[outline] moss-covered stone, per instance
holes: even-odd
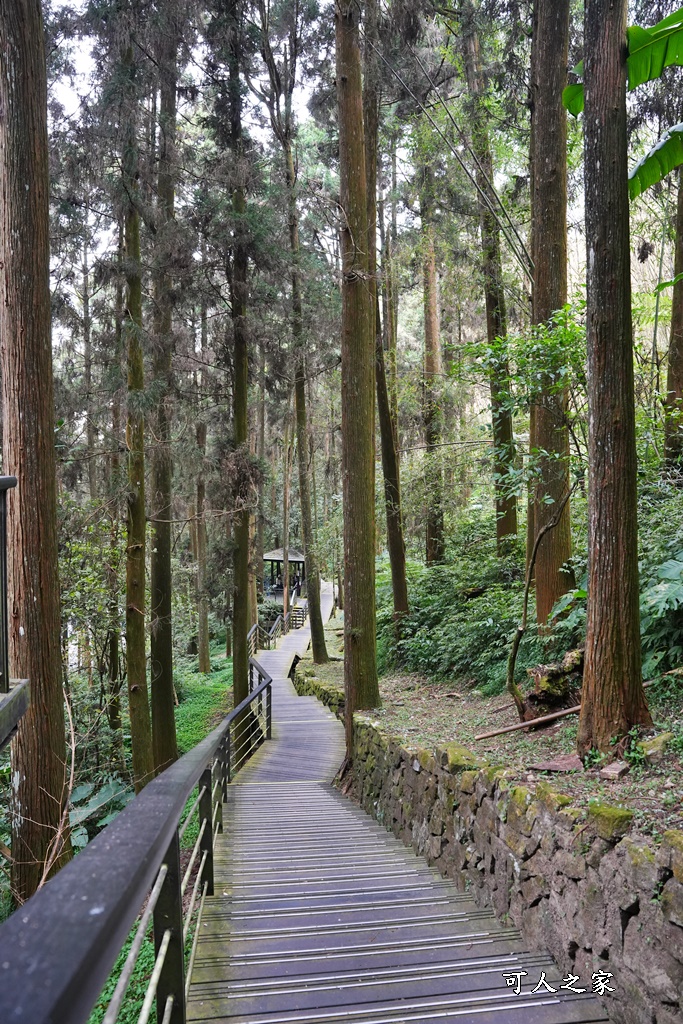
[[[473,794],[478,774],[477,770],[466,770],[468,771],[463,771],[460,777],[460,791],[466,794]]]
[[[679,882],[683,883],[683,832],[676,830],[668,830],[663,834],[661,845],[656,858],[658,866],[672,870],[675,879]]]
[[[448,771],[453,773],[474,768],[479,766],[481,762],[474,753],[464,746],[457,743],[453,743],[438,751],[439,760],[442,766]]]
[[[638,749],[642,752],[649,763],[657,763],[661,761],[665,753],[668,746],[673,738],[673,733],[669,732],[665,732],[651,738],[640,741],[637,745]]]
[[[588,805],[588,812],[589,818],[593,823],[599,836],[607,841],[615,842],[623,836],[631,825],[633,818],[633,811],[627,809],[606,804],[596,801],[590,801]]]
[[[571,798],[563,794],[557,793],[548,783],[541,781],[536,785],[536,797],[539,802],[550,811],[556,811],[567,806],[571,803]]]

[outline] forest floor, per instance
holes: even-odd
[[[491,698],[479,694],[474,680],[444,683],[398,672],[380,677],[381,707],[366,714],[386,732],[398,738],[408,748],[433,750],[455,742],[467,747],[484,762],[499,765],[514,772],[513,781],[527,784],[546,779],[559,792],[572,796],[573,806],[582,807],[593,799],[634,810],[634,831],[657,838],[668,829],[683,829],[683,721],[679,685],[667,679],[648,688],[648,700],[655,726],[653,733],[672,732],[673,738],[658,764],[647,764],[636,747],[624,757],[631,762],[628,774],[618,781],[604,781],[598,774],[606,762],[593,757],[594,765],[571,771],[544,771],[538,765],[575,752],[578,716],[570,716],[544,728],[518,731],[479,741],[474,739],[477,734],[517,723],[518,717],[506,693]],[[325,682],[343,689],[342,624],[340,618],[330,620],[326,632],[329,653],[335,659],[325,666],[316,666],[316,675]]]

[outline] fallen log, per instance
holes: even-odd
[[[559,711],[526,721],[519,722],[514,725],[491,731],[481,734],[475,735],[474,740],[480,740],[530,727],[548,722],[573,714],[579,713],[581,708],[581,703],[570,708]],[[643,688],[650,685],[656,680],[649,680],[643,683]]]

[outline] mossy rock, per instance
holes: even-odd
[[[606,804],[596,801],[590,801],[588,805],[588,814],[595,826],[599,837],[611,842],[615,842],[624,836],[631,824],[634,816],[633,811],[627,809]]]
[[[657,763],[661,761],[671,741],[674,737],[673,733],[669,732],[664,732],[654,737],[640,741],[637,745],[638,749],[643,753],[648,763]]]
[[[471,750],[460,744],[454,743],[448,745],[443,749],[439,750],[438,755],[441,765],[448,771],[453,773],[475,768],[480,766],[481,762]]]
[[[473,794],[474,792],[476,782],[479,772],[476,770],[467,770],[462,772],[460,779],[460,791],[467,794]]]
[[[542,781],[537,783],[536,790],[536,798],[541,803],[550,811],[557,811],[571,804],[571,797],[556,792],[548,783]]]

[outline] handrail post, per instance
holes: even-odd
[[[223,802],[227,801],[227,787],[229,782],[230,764],[229,766],[230,756],[230,727],[228,727],[220,748],[221,780],[221,789]]]
[[[212,897],[214,890],[213,849],[213,810],[212,787],[212,770],[210,764],[202,774],[199,782],[200,790],[205,789],[199,803],[200,821],[206,820],[206,826],[200,842],[200,850],[202,854],[207,853],[204,870],[204,879],[207,883],[207,895]]]
[[[266,739],[272,739],[272,679],[266,689]]]
[[[229,723],[226,738],[226,747],[227,783],[229,784],[232,779],[232,768],[231,764],[232,750],[232,743],[231,730],[232,724]],[[227,788],[226,790],[226,800],[227,798]]]
[[[213,792],[218,782],[215,804],[216,821],[218,828],[218,833],[223,833],[223,769],[221,760],[217,759],[214,764],[214,770],[218,778],[214,780],[212,771],[212,801],[213,799]]]
[[[158,982],[156,999],[158,1024],[162,1022],[168,997],[173,996],[173,1004],[169,1024],[186,1024],[184,951],[181,885],[180,852],[178,833],[176,828],[164,859],[168,869],[153,914],[153,924],[155,956],[158,952],[164,935],[167,930],[171,930],[171,938]]]

